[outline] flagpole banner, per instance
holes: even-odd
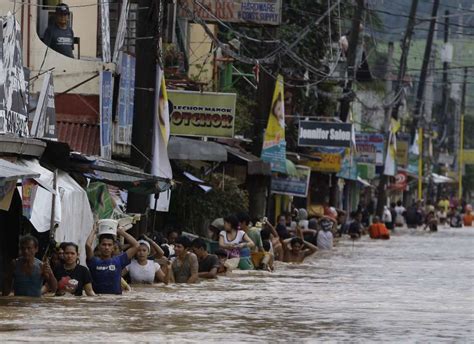
[[[45,75],[39,97],[31,130],[31,135],[38,138],[46,138],[55,139],[57,138],[56,129],[55,101],[53,79],[52,72],[45,73]]]
[[[111,142],[112,144],[112,111],[113,89],[113,79],[111,71],[102,71],[100,74],[100,132],[101,156],[110,160],[112,156]]]
[[[171,90],[167,92],[171,104],[172,104],[170,128],[172,135],[207,137],[221,137],[232,138],[234,133],[235,117],[236,93],[197,92],[193,91]]]
[[[151,174],[155,176],[172,179],[173,175],[167,151],[170,133],[170,117],[168,93],[167,94],[165,79],[163,70],[157,65],[156,90],[158,91],[155,95],[155,111],[153,123],[153,136],[152,157]],[[155,195],[150,195],[150,209],[155,209],[155,201],[156,203],[156,211],[168,212],[170,200],[170,192],[162,192],[159,196],[158,200],[155,200]]]
[[[27,104],[27,91],[22,60],[22,53],[20,25],[16,20],[10,12],[0,20],[0,43],[1,47],[0,56],[0,134],[8,133],[25,137],[29,135],[28,125]]]
[[[352,140],[352,123],[323,122],[304,120],[299,121],[298,140],[298,146],[314,147],[318,146],[331,147],[339,147],[350,148]]]
[[[280,194],[293,196],[298,197],[307,197],[311,172],[311,168],[306,166],[296,165],[296,175],[289,175],[283,174],[273,173],[271,181],[271,192],[275,194]]]
[[[120,78],[119,93],[118,108],[118,116],[117,135],[116,142],[122,144],[131,145],[131,138],[133,122],[134,104],[135,74],[135,67],[136,61],[135,57],[125,53],[121,53]]]
[[[286,152],[285,129],[284,89],[284,83],[282,75],[278,75],[275,86],[267,127],[265,131],[263,146],[261,157],[262,160],[270,163],[272,171],[274,172],[287,173],[286,164]]]

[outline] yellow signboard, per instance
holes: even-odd
[[[342,158],[340,154],[324,153],[315,152],[310,155],[317,159],[322,159],[319,161],[307,161],[300,163],[311,168],[312,171],[330,173],[336,173],[340,171],[341,167]]]
[[[409,140],[397,140],[397,145],[396,160],[397,164],[404,167],[408,165]]]
[[[464,149],[463,152],[463,163],[467,165],[474,165],[474,149]]]

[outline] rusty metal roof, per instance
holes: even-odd
[[[59,141],[68,143],[72,150],[80,152],[89,155],[100,155],[100,127],[96,120],[95,120],[89,116],[84,116],[57,114],[56,122],[57,126],[57,132]]]

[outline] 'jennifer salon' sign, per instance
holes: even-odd
[[[350,148],[351,144],[352,129],[352,125],[348,123],[319,122],[315,121],[306,121],[302,120],[299,124],[298,139],[298,145],[312,147],[316,146],[333,147],[343,147]]]
[[[234,131],[236,94],[229,93],[196,92],[190,91],[172,90],[168,90],[168,96],[171,103],[170,111],[171,135],[208,137],[233,137]]]

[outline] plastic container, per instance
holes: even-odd
[[[103,219],[98,221],[98,234],[99,236],[105,234],[111,234],[115,236],[117,235],[118,220],[108,219]]]

